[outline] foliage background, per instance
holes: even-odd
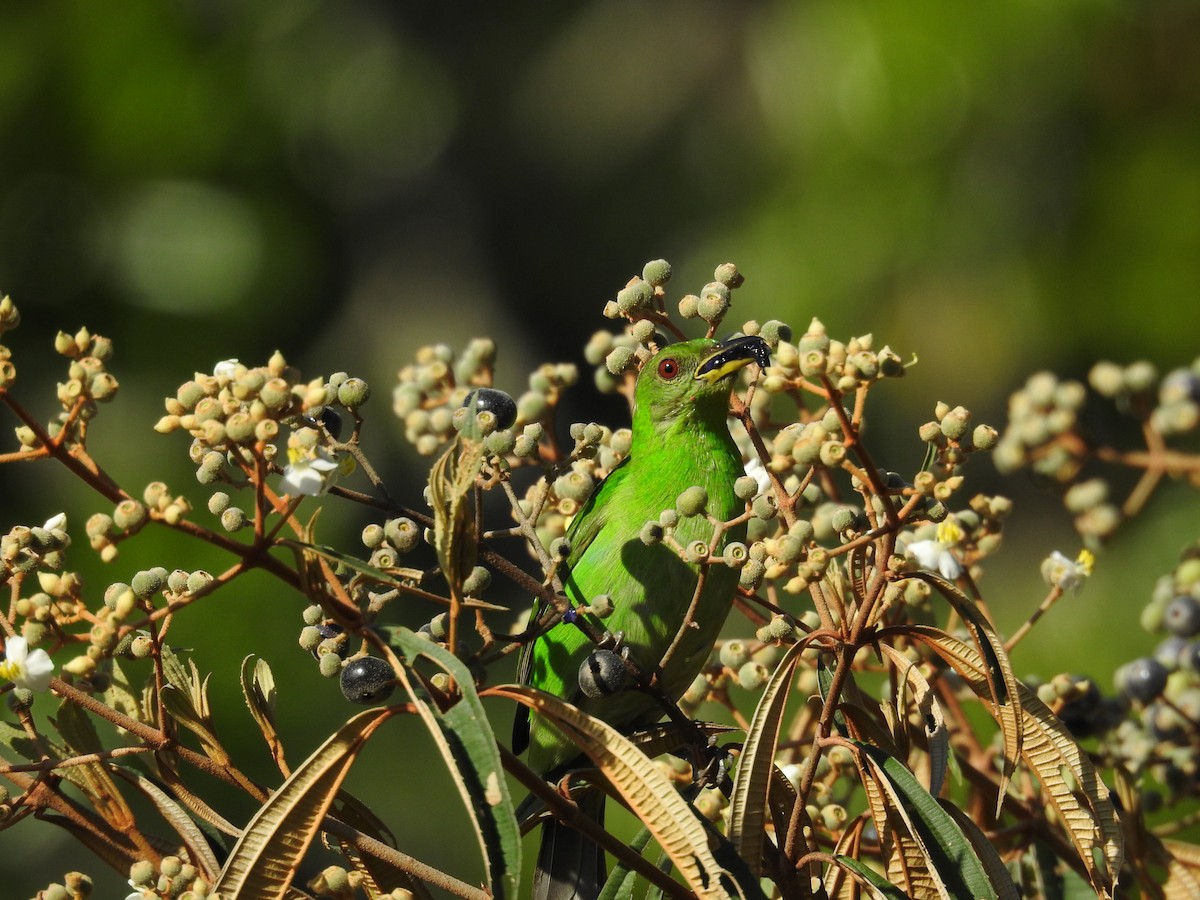
[[[1151,358],[1165,371],[1200,355],[1200,7],[1185,0],[952,3],[947,0],[811,0],[794,4],[603,0],[577,4],[465,8],[443,3],[195,0],[61,3],[0,5],[0,288],[19,303],[24,326],[12,336],[25,400],[53,410],[53,333],[85,325],[115,339],[122,394],[94,430],[95,453],[131,491],[158,477],[204,504],[180,439],[152,433],[164,397],[192,373],[231,355],[256,365],[278,347],[310,377],[344,369],[373,383],[366,445],[399,495],[417,499],[426,464],[404,445],[388,399],[395,372],[419,344],[491,334],[501,346],[498,385],[516,394],[541,360],[576,360],[605,300],[651,257],[675,264],[674,296],[700,288],[717,263],[733,259],[748,276],[729,323],[779,317],[800,330],[817,314],[838,338],[866,332],[921,361],[905,381],[876,392],[871,440],[882,463],[911,475],[922,459],[915,429],[943,399],[1001,426],[1007,393],[1039,367],[1082,378],[1093,360]],[[256,651],[280,672],[283,731],[298,762],[351,711],[297,648],[299,601],[265,579],[248,579],[178,619],[173,636],[212,676],[219,721],[260,778],[276,781],[237,695],[237,661]],[[1136,622],[1154,579],[1197,534],[1194,501],[1174,491],[1116,539],[1084,593],[1053,613],[1014,656],[1017,672],[1089,671],[1106,686],[1113,666],[1154,646]],[[400,722],[377,737],[352,782],[400,832],[402,849],[472,880],[455,833],[467,821],[439,789],[420,725]],[[46,466],[0,472],[0,528],[67,510],[78,539],[70,557],[95,591],[148,565],[223,568],[221,559],[149,531],[103,568],[77,530],[100,505]],[[1058,501],[1026,481],[999,483],[986,461],[971,466],[976,487],[1017,498],[1006,550],[982,586],[1003,630],[1013,630],[1043,596],[1036,563],[1053,548],[1073,555],[1078,546]],[[13,897],[28,896],[72,867],[99,874],[101,866],[47,828],[29,825],[0,833],[0,878]],[[621,406],[595,394],[585,380],[567,406],[572,418],[621,422]],[[350,547],[363,518],[331,507],[322,517],[322,538]],[[1120,422],[1097,410],[1099,436],[1121,443]],[[230,797],[231,818],[250,814]]]

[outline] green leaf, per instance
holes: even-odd
[[[908,896],[904,891],[893,885],[882,875],[858,860],[844,855],[838,855],[833,858],[836,864],[850,871],[859,877],[861,881],[866,883],[873,900],[909,900]]]
[[[939,892],[945,899],[970,898],[977,900],[1000,900],[998,895],[969,840],[951,817],[924,788],[910,770],[899,760],[868,744],[855,742],[863,758],[869,763],[876,780],[891,799],[891,807],[902,819],[927,860],[930,874],[935,878]]]
[[[393,640],[410,665],[422,656],[430,659],[452,677],[461,692],[460,700],[445,711],[441,709],[402,671],[400,679],[427,725],[461,794],[475,826],[493,894],[496,898],[515,898],[518,892],[521,867],[521,835],[494,734],[473,684],[473,678],[464,664],[446,649],[420,637],[409,629],[401,628],[393,632]]]

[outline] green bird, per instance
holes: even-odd
[[[598,631],[619,635],[619,650],[629,654],[642,672],[655,672],[666,650],[675,642],[696,592],[700,566],[687,563],[668,545],[641,540],[642,527],[676,505],[677,496],[695,485],[707,491],[707,512],[723,521],[744,511],[733,485],[745,472],[727,423],[734,374],[753,361],[764,368],[769,360],[769,346],[759,337],[737,337],[721,343],[705,338],[665,346],[645,363],[636,380],[631,446],[627,458],[605,478],[572,522],[567,535],[570,546],[563,583],[573,604],[586,604],[599,595],[609,595],[614,609],[608,619],[594,621]],[[664,711],[647,692],[595,684],[599,660],[594,643],[574,624],[562,621],[524,648],[518,672],[523,682],[566,699],[584,711],[626,732],[657,723]],[[731,607],[738,573],[725,565],[709,566],[693,618],[659,677],[662,690],[673,699],[680,698],[704,666]],[[604,857],[600,847],[565,825],[553,820],[544,823],[533,896],[553,900],[596,897],[604,880]],[[579,755],[578,749],[551,725],[522,707],[514,726],[513,751],[529,748],[529,766],[554,781]],[[679,516],[674,536],[682,546],[712,538],[712,525],[702,516]],[[605,797],[597,790],[580,802],[585,812],[601,822]],[[721,545],[745,539],[744,524],[725,531]]]

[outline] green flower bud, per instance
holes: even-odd
[[[328,653],[319,655],[318,662],[318,671],[321,676],[327,678],[334,678],[340,675],[342,667],[342,661],[337,653]]]
[[[463,593],[468,596],[477,597],[488,588],[491,582],[491,573],[485,568],[481,566],[475,566],[462,584]]]
[[[518,419],[523,422],[533,422],[540,419],[545,415],[548,405],[546,397],[542,394],[533,391],[529,391],[521,395],[517,402]]]
[[[605,359],[605,364],[608,371],[614,375],[618,375],[633,367],[636,361],[634,349],[628,346],[621,345],[614,348]]]
[[[703,514],[708,502],[708,496],[706,490],[699,486],[693,486],[680,493],[676,500],[676,508],[681,515],[689,517]]]
[[[681,298],[678,305],[680,316],[686,319],[695,318],[699,315],[699,307],[700,299],[697,295],[689,294]]]
[[[743,566],[740,571],[739,580],[739,584],[743,587],[752,590],[757,589],[761,583],[765,573],[765,565],[760,561],[750,558]]]
[[[661,542],[663,535],[663,529],[659,522],[653,521],[648,521],[642,527],[639,534],[639,538],[645,545],[653,545]]]
[[[602,619],[609,617],[616,610],[610,594],[600,594],[592,598],[589,604],[589,609],[592,614]]]
[[[685,556],[688,562],[695,564],[707,560],[709,553],[709,547],[707,542],[703,540],[694,540],[687,545],[685,549]]]
[[[714,282],[707,285],[702,290],[697,308],[698,315],[704,320],[712,324],[720,321],[728,310],[730,303],[729,288],[725,285],[718,282]]]
[[[738,668],[737,682],[744,689],[753,691],[761,689],[765,684],[770,674],[764,665],[751,661]]]
[[[616,294],[616,302],[619,312],[626,315],[642,309],[650,305],[653,299],[654,294],[652,286],[643,279],[636,279]]]
[[[384,523],[384,534],[389,544],[399,552],[406,553],[414,549],[419,542],[421,533],[419,526],[410,519],[403,517],[391,520]]]
[[[738,499],[745,501],[752,501],[759,491],[758,481],[753,476],[747,475],[743,475],[736,479],[734,485],[734,492]]]
[[[507,430],[503,431],[498,431],[488,435],[484,443],[486,450],[491,454],[498,456],[506,456],[513,452],[516,442],[516,436],[512,431]]]
[[[737,672],[750,659],[750,651],[742,641],[734,639],[726,641],[721,645],[719,659],[723,665]]]
[[[241,509],[237,507],[230,507],[221,514],[220,520],[222,528],[228,532],[234,532],[246,526],[247,522],[247,518],[245,512]]]
[[[992,426],[985,424],[980,424],[972,431],[972,443],[977,449],[984,450],[989,450],[997,443],[999,436],[998,430]]]
[[[369,385],[363,380],[359,378],[347,378],[338,388],[338,402],[347,408],[352,410],[356,409],[365,403],[369,397],[370,391]]]
[[[321,606],[317,604],[312,604],[304,609],[302,616],[304,622],[309,625],[316,625],[322,622],[324,618],[324,612]]]
[[[207,588],[215,579],[211,574],[203,570],[196,570],[188,575],[187,584],[187,588],[188,592],[195,593],[199,592]]]
[[[140,599],[145,600],[157,593],[164,587],[167,573],[162,569],[157,568],[135,573],[131,580],[131,587],[135,595]]]
[[[643,280],[653,286],[661,286],[668,282],[672,274],[672,267],[665,259],[658,259],[649,262],[644,266],[642,274]]]
[[[940,421],[940,429],[947,439],[956,441],[961,439],[966,433],[970,425],[971,413],[960,405],[943,414]]]
[[[222,491],[216,491],[210,497],[207,505],[210,512],[214,515],[219,515],[225,511],[229,506],[231,501],[230,495]]]
[[[752,506],[752,511],[754,516],[760,519],[769,521],[775,518],[778,514],[778,510],[773,496],[769,494],[763,494],[754,500]]]
[[[112,523],[123,532],[133,533],[140,529],[146,522],[149,513],[144,505],[133,499],[129,499],[118,503],[114,511]]]
[[[187,589],[187,580],[190,573],[181,569],[176,569],[169,574],[167,581],[169,590],[177,594],[185,593]]]
[[[744,565],[749,559],[749,553],[745,544],[740,542],[733,542],[726,546],[723,552],[723,560],[726,565],[732,568],[739,568]]]
[[[744,282],[744,278],[739,272],[736,265],[732,261],[721,265],[716,268],[714,274],[714,281],[731,289],[735,289],[741,286]]]

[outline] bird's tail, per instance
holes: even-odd
[[[534,877],[532,897],[536,900],[596,900],[605,881],[605,862],[602,848],[580,832],[554,819],[548,819],[542,826],[542,835]],[[599,790],[592,790],[579,797],[579,810],[602,826],[605,800],[605,794]]]

